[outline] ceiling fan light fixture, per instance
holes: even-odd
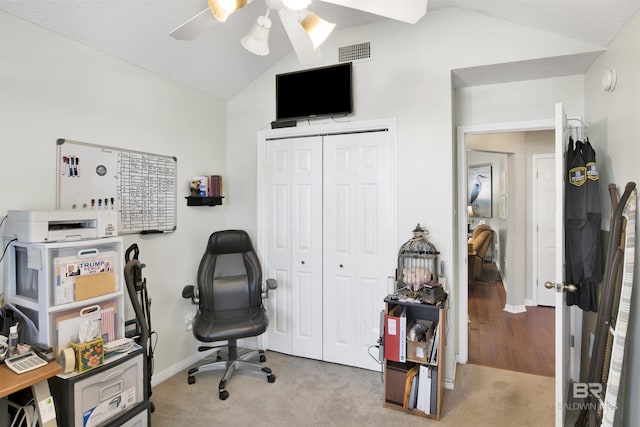
[[[282,0],[283,5],[289,9],[294,10],[300,10],[305,9],[310,3],[311,5],[311,0]]]
[[[229,16],[234,12],[239,9],[247,5],[250,1],[246,0],[208,0],[209,9],[214,16],[218,21],[222,22],[226,21]]]
[[[315,49],[321,45],[335,28],[336,24],[328,22],[324,20],[312,12],[308,12],[301,22],[302,26],[312,41],[313,47]]]
[[[252,28],[246,36],[241,39],[241,43],[245,49],[256,55],[264,56],[269,54],[270,50],[269,51],[268,40],[270,31],[272,24],[270,19],[266,16],[259,16]]]

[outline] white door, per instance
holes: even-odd
[[[553,155],[541,155],[535,157],[536,186],[534,193],[536,200],[536,257],[537,263],[535,275],[537,290],[537,305],[555,307],[555,295],[544,286],[544,282],[554,276],[554,268],[557,250],[556,243],[556,192],[555,161]]]
[[[274,350],[293,355],[318,359],[322,357],[322,137],[317,136],[267,141],[266,146],[266,222],[267,250],[264,262],[268,277],[278,279],[278,286],[267,301],[270,316],[269,347]]]
[[[566,304],[566,294],[564,280],[564,225],[565,151],[569,138],[566,117],[562,104],[558,103],[555,107],[555,156],[556,198],[555,220],[556,224],[556,240],[557,254],[554,265],[554,275],[545,284],[555,290],[555,311],[556,315],[555,328],[555,384],[556,416],[556,427],[563,427],[566,413],[567,394],[569,379],[569,309]]]
[[[324,276],[323,325],[323,360],[380,371],[380,365],[375,362],[369,353],[369,349],[378,339],[379,317],[384,305],[383,300],[386,295],[386,277],[393,272],[396,261],[392,219],[391,174],[392,145],[389,131],[324,136],[324,168],[323,191],[324,196],[323,221],[324,237],[323,250]]]

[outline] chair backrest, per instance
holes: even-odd
[[[493,237],[493,233],[491,229],[486,229],[480,232],[473,241],[473,248],[477,256],[484,259],[490,245]]]
[[[483,231],[487,230],[491,230],[490,226],[487,224],[480,224],[474,229],[472,235],[472,239],[474,239]]]
[[[259,307],[262,303],[261,289],[262,275],[260,264],[248,234],[242,230],[226,230],[212,233],[209,238],[206,250],[200,262],[197,278],[199,293],[199,311],[220,311]]]

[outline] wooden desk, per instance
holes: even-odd
[[[47,380],[61,372],[63,368],[55,361],[51,361],[46,366],[21,374],[16,374],[8,368],[4,364],[0,365],[0,399],[4,398],[13,393],[28,387],[32,388],[34,399],[39,418],[43,427],[57,426],[55,415],[55,411]],[[6,404],[0,405],[0,425],[8,425],[8,423],[3,421],[8,415]],[[53,409],[53,417],[47,414]],[[45,410],[44,415],[42,410]],[[46,419],[47,421],[41,422]]]

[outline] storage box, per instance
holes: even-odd
[[[70,345],[74,349],[76,361],[75,371],[82,373],[103,365],[104,361],[103,340],[102,338],[95,338],[94,340],[83,343],[79,343],[71,342]]]
[[[387,362],[387,371],[385,379],[387,382],[385,389],[386,389],[386,402],[403,405],[406,379],[408,370],[405,364],[396,364],[392,362]]]
[[[407,346],[407,355],[406,357],[407,361],[412,361],[422,363],[428,363],[429,359],[428,349],[429,345],[429,341],[415,341],[407,340],[406,344]]]

